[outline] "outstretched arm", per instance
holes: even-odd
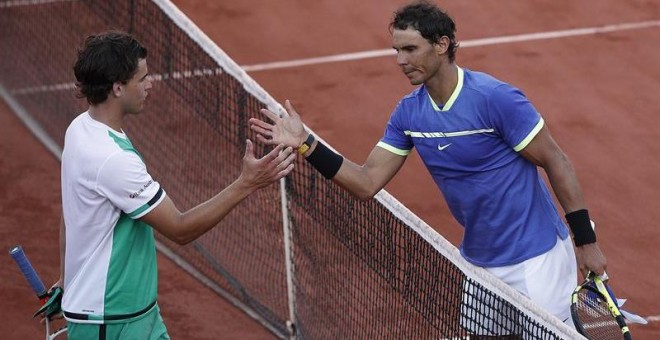
[[[235,181],[211,199],[183,213],[179,211],[168,196],[158,206],[140,219],[170,239],[180,244],[185,244],[194,240],[216,225],[239,203],[254,191],[269,185],[290,173],[294,166],[295,155],[291,148],[279,145],[261,159],[255,158],[252,142],[248,140],[244,157],[242,172]]]
[[[266,122],[253,117],[249,121],[251,129],[257,133],[257,140],[268,145],[284,144],[303,152],[304,157],[327,178],[330,178],[349,192],[361,199],[369,199],[384,187],[398,171],[405,161],[405,157],[394,154],[377,146],[373,149],[363,165],[359,165],[337,154],[315,139],[306,131],[299,115],[288,99],[285,103],[286,111],[283,112],[282,117],[266,109],[260,110],[272,123]],[[308,140],[313,140],[310,144],[302,147]],[[305,150],[306,146],[310,148]]]
[[[569,220],[569,224],[574,224],[573,220],[581,221],[589,223],[588,217],[579,183],[571,163],[552,137],[547,126],[544,126],[527,147],[520,152],[523,156],[538,166],[542,167],[546,172],[551,185],[557,197]],[[589,270],[601,275],[606,271],[606,260],[595,240],[590,243],[580,244],[576,236],[576,255],[579,268],[585,276]],[[571,225],[572,230],[575,226]]]

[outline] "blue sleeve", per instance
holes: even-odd
[[[408,155],[412,149],[413,145],[405,112],[406,112],[402,100],[394,110],[387,124],[383,137],[377,145],[378,146],[396,154],[403,156]]]
[[[502,84],[494,89],[488,101],[488,111],[491,122],[498,132],[508,145],[516,151],[520,151],[529,143],[542,127],[543,121],[540,114],[520,90],[507,84]]]

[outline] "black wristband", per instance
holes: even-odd
[[[591,225],[591,221],[589,217],[587,209],[582,209],[566,214],[565,216],[574,237],[575,245],[579,247],[586,244],[595,243],[596,241],[596,235]]]
[[[343,162],[343,157],[329,149],[322,143],[318,140],[316,147],[312,153],[308,157],[304,158],[315,168],[327,179],[333,178],[339,170]]]

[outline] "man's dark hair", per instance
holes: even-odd
[[[84,44],[77,54],[77,59],[73,68],[76,79],[76,84],[80,98],[86,98],[89,104],[95,105],[104,102],[107,98],[115,82],[127,83],[137,72],[139,60],[147,57],[147,49],[140,44],[137,40],[127,33],[116,31],[110,31],[87,37]]]
[[[394,29],[403,30],[410,28],[414,29],[420,32],[421,36],[432,44],[437,43],[442,36],[447,36],[450,41],[450,45],[448,49],[448,56],[450,61],[454,61],[456,51],[459,45],[455,37],[456,27],[454,22],[446,12],[431,3],[422,0],[405,6],[399,9],[394,15],[389,27],[390,31]]]

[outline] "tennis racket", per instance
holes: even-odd
[[[56,294],[61,294],[61,290],[52,294],[47,291],[42,281],[33,267],[20,245],[10,248],[9,254],[15,261],[35,294],[39,299],[43,306],[34,316],[41,314],[46,310],[44,307],[53,302],[54,299],[57,298]],[[46,332],[46,340],[51,340],[60,335],[66,332],[67,328],[63,327],[50,334],[50,319],[47,315],[45,318]]]
[[[606,284],[601,277],[590,272],[584,282],[578,286],[572,294],[571,301],[571,312],[572,318],[578,332],[584,336],[591,340],[620,339],[631,340],[632,338],[628,328]]]

